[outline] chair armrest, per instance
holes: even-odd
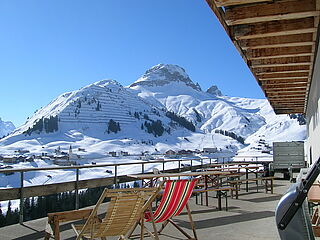
[[[93,209],[84,209],[80,210],[75,210],[62,212],[52,213],[48,213],[48,221],[49,223],[53,223],[54,221],[65,222],[75,220],[85,219],[89,217]]]

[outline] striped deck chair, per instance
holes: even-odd
[[[189,239],[197,239],[194,222],[193,222],[190,209],[187,203],[197,182],[197,178],[192,180],[167,180],[166,183],[162,198],[159,205],[153,214],[152,211],[146,212],[145,216],[145,220],[152,223],[153,225],[154,232],[147,230],[146,231],[152,238],[159,239],[158,235],[161,233],[168,223],[170,223],[180,231],[184,235]],[[194,237],[192,237],[172,220],[173,216],[178,216],[185,207],[187,211],[190,223],[193,233]],[[155,226],[155,223],[162,223],[161,229],[158,232]],[[144,226],[143,220],[140,221],[141,227],[142,229]]]
[[[77,235],[77,240],[85,238],[88,239],[94,239],[98,238],[105,239],[110,236],[119,236],[119,239],[124,239],[129,232],[144,215],[144,213],[147,208],[157,196],[163,185],[163,184],[156,188],[140,188],[118,189],[105,189],[85,224],[79,225],[71,225]],[[109,204],[107,204],[107,210],[104,218],[100,220],[97,216],[98,209],[106,198],[111,198]],[[141,227],[141,236],[144,236],[144,229]]]

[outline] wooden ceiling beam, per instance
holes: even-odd
[[[306,87],[302,87],[304,88],[289,88],[285,89],[281,88],[268,89],[270,88],[264,89],[264,92],[269,95],[271,93],[281,93],[285,94],[289,95],[287,94],[298,93],[304,93],[305,95]]]
[[[301,96],[303,95],[299,96],[293,96],[289,97],[277,96],[270,96],[269,99],[270,97],[270,101],[283,101],[283,102],[295,100],[306,100],[305,95]]]
[[[292,109],[282,110],[274,108],[275,113],[278,114],[293,114],[291,113],[303,114],[304,112],[304,108]]]
[[[260,65],[265,65],[271,67],[275,67],[272,65],[279,66],[284,66],[290,64],[294,64],[290,66],[299,65],[311,65],[311,57],[309,56],[297,56],[299,57],[291,56],[293,57],[282,58],[262,59],[252,60],[250,61],[251,65],[254,68],[262,66]]]
[[[275,101],[271,101],[269,102],[273,105],[288,105],[286,106],[294,105],[298,105],[302,107],[304,106],[302,105],[306,102],[304,100],[300,100],[300,101],[283,102]]]
[[[249,39],[267,37],[271,37],[285,35],[313,33],[317,31],[314,20],[313,16],[308,18],[298,19],[286,20],[266,22],[254,24],[246,25],[238,25],[230,27],[231,34],[236,40]]]
[[[219,7],[223,7],[223,6],[225,7],[234,5],[249,4],[254,3],[269,2],[273,2],[273,0],[245,0],[247,1],[239,0],[215,0],[216,6]]]
[[[285,58],[294,56],[296,57],[301,56],[299,57],[308,56],[313,56],[313,53],[309,52],[311,53],[298,53],[294,54],[294,53],[279,55],[262,56],[260,57],[253,57],[249,58],[249,60],[253,60],[266,59],[272,59],[282,57],[280,58]]]
[[[288,47],[272,48],[254,49],[250,49],[246,52],[248,59],[261,59],[271,57],[273,58],[282,57],[299,56],[303,55],[304,56],[309,56],[313,55],[312,50],[312,46],[299,46],[295,47]]]
[[[255,68],[254,71],[257,76],[260,74],[265,74],[269,73],[273,74],[274,73],[291,72],[309,71],[310,71],[310,66],[306,65],[300,65],[298,66],[287,66],[273,67],[259,68]]]
[[[311,70],[294,70],[290,71],[281,71],[265,72],[259,72],[255,71],[256,76],[259,78],[262,76],[269,76],[275,74],[295,74],[293,73],[300,74],[306,74],[308,77],[308,75],[310,71]]]
[[[313,64],[311,62],[307,62],[305,63],[284,63],[280,64],[282,63],[276,64],[278,63],[272,64],[260,64],[252,66],[250,67],[253,68],[257,68],[272,67],[290,66],[299,66],[303,65],[310,66]]]
[[[279,102],[281,101],[272,101],[272,104],[277,105],[283,104],[284,105],[293,105],[300,104],[298,105],[303,104],[304,104],[305,101],[304,100],[301,100],[297,101],[281,102],[283,101]]]
[[[290,77],[296,78],[301,77],[305,77],[307,78],[309,74],[309,71],[305,72],[298,72],[276,73],[269,73],[259,74],[258,77],[259,79],[263,79],[280,78],[292,78]]]
[[[268,98],[271,97],[290,97],[297,98],[304,97],[305,99],[305,92],[298,91],[296,92],[270,92],[266,93],[266,94]]]
[[[261,85],[262,89],[280,89],[295,88],[299,88],[303,87],[306,88],[307,86],[307,84],[305,83],[293,83],[288,84],[263,84]]]
[[[225,20],[228,25],[250,24],[260,22],[275,21],[293,19],[303,18],[317,16],[320,14],[316,11],[316,1],[312,0],[295,0],[293,1],[279,1],[271,3],[264,3],[248,5],[244,5],[234,6],[230,8],[226,8],[225,15]]]
[[[239,44],[244,50],[253,49],[269,48],[282,47],[304,46],[309,46],[314,44],[313,38],[313,34],[312,33],[309,33],[305,34],[299,34],[287,35],[270,37],[239,40]]]
[[[262,82],[270,80],[278,81],[281,80],[288,81],[300,79],[302,81],[306,81],[306,82],[308,81],[308,77],[282,77],[282,78],[280,77],[278,78],[268,78],[260,79],[258,80]]]
[[[267,80],[259,81],[259,85],[264,85],[281,84],[295,84],[304,83],[304,84],[308,83],[308,79],[291,79],[289,80]]]

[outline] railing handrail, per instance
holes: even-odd
[[[88,168],[105,167],[109,167],[130,165],[149,164],[154,163],[173,162],[197,160],[201,161],[201,159],[218,159],[217,157],[211,158],[208,157],[204,158],[198,158],[178,159],[166,159],[152,160],[135,162],[119,163],[102,164],[80,165],[67,166],[49,167],[45,167],[25,168],[18,168],[4,169],[0,169],[0,173],[21,172],[39,171],[48,170],[54,170],[75,169],[83,169]]]

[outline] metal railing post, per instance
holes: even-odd
[[[165,172],[165,160],[163,160],[163,172]]]
[[[117,176],[117,165],[115,165],[114,168],[115,171],[114,180],[115,187],[117,187],[117,181],[118,183]]]
[[[24,185],[23,187],[24,172],[22,170],[20,173],[20,206],[19,221],[20,224],[23,224],[24,213],[23,215],[24,206],[23,199],[24,201],[23,193],[23,189]]]
[[[190,166],[190,170],[192,173],[192,169],[193,163],[192,165],[193,161],[192,163],[193,160],[191,158]]]
[[[78,210],[79,208],[79,168],[76,168],[76,175],[75,190],[75,209]]]
[[[144,163],[142,163],[142,168],[141,166],[142,171],[142,175],[145,171],[144,166]]]

